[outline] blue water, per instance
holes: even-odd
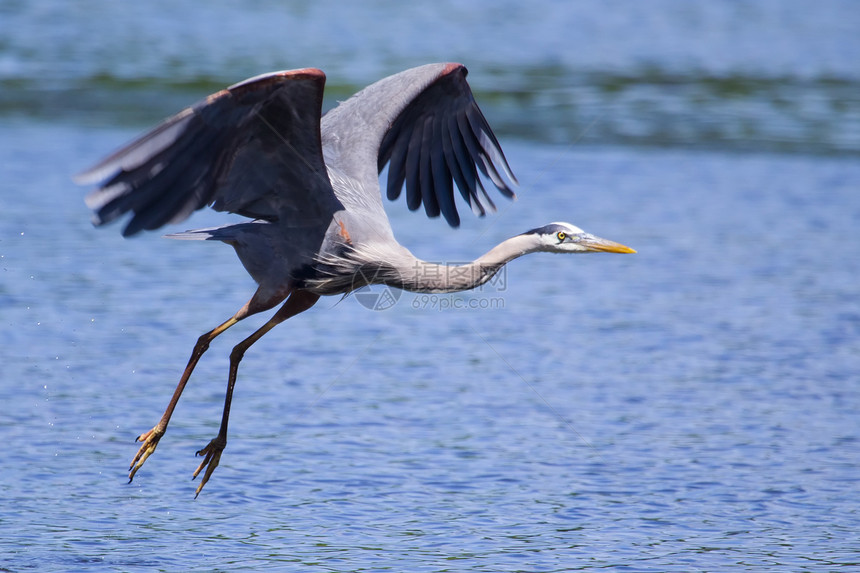
[[[842,97],[857,81],[858,40],[846,32],[857,12],[851,3],[825,2],[798,16],[799,2],[710,3],[708,8],[667,1],[645,14],[637,3],[535,4],[541,10],[485,3],[483,12],[433,4],[420,9],[379,3],[341,15],[299,1],[281,9],[262,2],[243,9],[216,3],[192,22],[190,8],[38,3],[4,4],[0,18],[13,23],[0,44],[0,170],[0,444],[0,570],[558,571],[607,568],[634,571],[749,570],[854,570],[860,567],[860,288],[860,172],[856,95]],[[198,366],[159,449],[129,485],[125,476],[137,435],[157,422],[198,335],[233,314],[254,289],[229,247],[164,240],[155,234],[124,241],[116,227],[94,230],[71,175],[174,109],[226,84],[265,69],[320,65],[338,93],[404,67],[441,58],[467,62],[490,121],[503,124],[503,144],[520,181],[519,200],[456,231],[391,203],[389,211],[399,240],[424,259],[455,262],[473,258],[508,236],[559,218],[638,249],[638,255],[530,256],[513,262],[499,279],[477,292],[430,298],[403,292],[388,310],[370,311],[355,298],[327,300],[271,332],[245,356],[236,390],[228,447],[211,481],[194,501],[194,453],[217,433],[230,348],[265,319],[250,319],[218,339]],[[803,96],[775,112],[760,91],[685,99],[659,79],[678,76],[693,90],[717,78],[768,79],[773,90]],[[619,100],[585,99],[583,113],[571,113],[570,102],[606,89],[588,79],[598,71],[632,79]],[[577,138],[589,109],[635,131]],[[714,116],[756,118],[752,135],[708,136]],[[519,100],[502,94],[529,81],[529,71],[549,62],[552,76]],[[221,216],[203,212],[177,229],[217,222]],[[644,142],[659,128],[682,136]],[[653,121],[653,106],[674,110]],[[302,35],[277,35],[277,21],[286,28]],[[788,147],[779,133],[799,134]]]

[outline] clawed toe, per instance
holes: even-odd
[[[210,478],[214,470],[219,464],[221,455],[226,445],[226,439],[217,437],[212,440],[202,449],[196,452],[196,456],[204,456],[203,460],[192,475],[194,479],[205,469],[202,479],[195,492],[195,499]],[[151,430],[138,436],[135,441],[143,442],[129,466],[129,484],[137,472],[155,450],[164,432],[156,426]]]
[[[141,446],[132,461],[129,468],[129,484],[133,479],[135,474],[142,466],[148,458],[155,450],[161,437],[165,432],[157,427],[137,437],[135,441],[143,442]]]
[[[205,456],[203,460],[193,474],[192,479],[195,479],[205,467],[205,472],[202,479],[195,492],[195,498],[198,496],[204,486],[208,481],[212,473],[219,463],[221,455],[226,445],[226,440],[219,437],[217,437],[212,440],[202,449],[196,452],[196,456]]]

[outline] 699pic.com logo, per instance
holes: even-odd
[[[397,288],[378,283],[376,279],[379,272],[378,270],[372,271],[359,270],[354,279],[354,283],[357,287],[353,294],[358,303],[369,310],[378,311],[383,311],[392,308],[398,301],[402,295],[402,291]]]

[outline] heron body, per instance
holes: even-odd
[[[203,206],[245,216],[246,222],[167,235],[179,239],[219,241],[230,244],[258,287],[248,303],[226,321],[200,337],[163,416],[153,429],[137,437],[142,443],[130,467],[129,481],[156,449],[192,371],[213,339],[246,317],[282,305],[263,326],[233,348],[220,433],[197,454],[205,457],[193,476],[206,469],[196,493],[207,483],[226,445],[229,412],[239,364],[246,350],[274,326],[314,305],[321,296],[344,294],[370,284],[383,284],[411,291],[441,293],[471,289],[487,281],[510,260],[535,251],[575,253],[600,251],[630,253],[633,249],[591,235],[568,223],[552,223],[505,240],[474,261],[454,268],[420,260],[397,242],[384,209],[378,174],[388,165],[386,197],[395,201],[404,189],[410,211],[422,207],[428,217],[442,216],[454,228],[460,221],[455,191],[476,215],[496,208],[483,183],[488,180],[503,196],[514,198],[515,178],[497,140],[474,99],[461,64],[442,63],[413,68],[378,81],[322,115],[324,73],[315,69],[275,72],[251,78],[212,95],[172,117],[77,177],[79,183],[98,185],[86,198],[97,226],[131,214],[122,234],[128,236],[181,221]]]

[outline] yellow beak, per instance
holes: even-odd
[[[600,252],[625,253],[636,253],[637,251],[622,244],[608,240],[595,237],[581,243],[581,244],[590,250]]]

